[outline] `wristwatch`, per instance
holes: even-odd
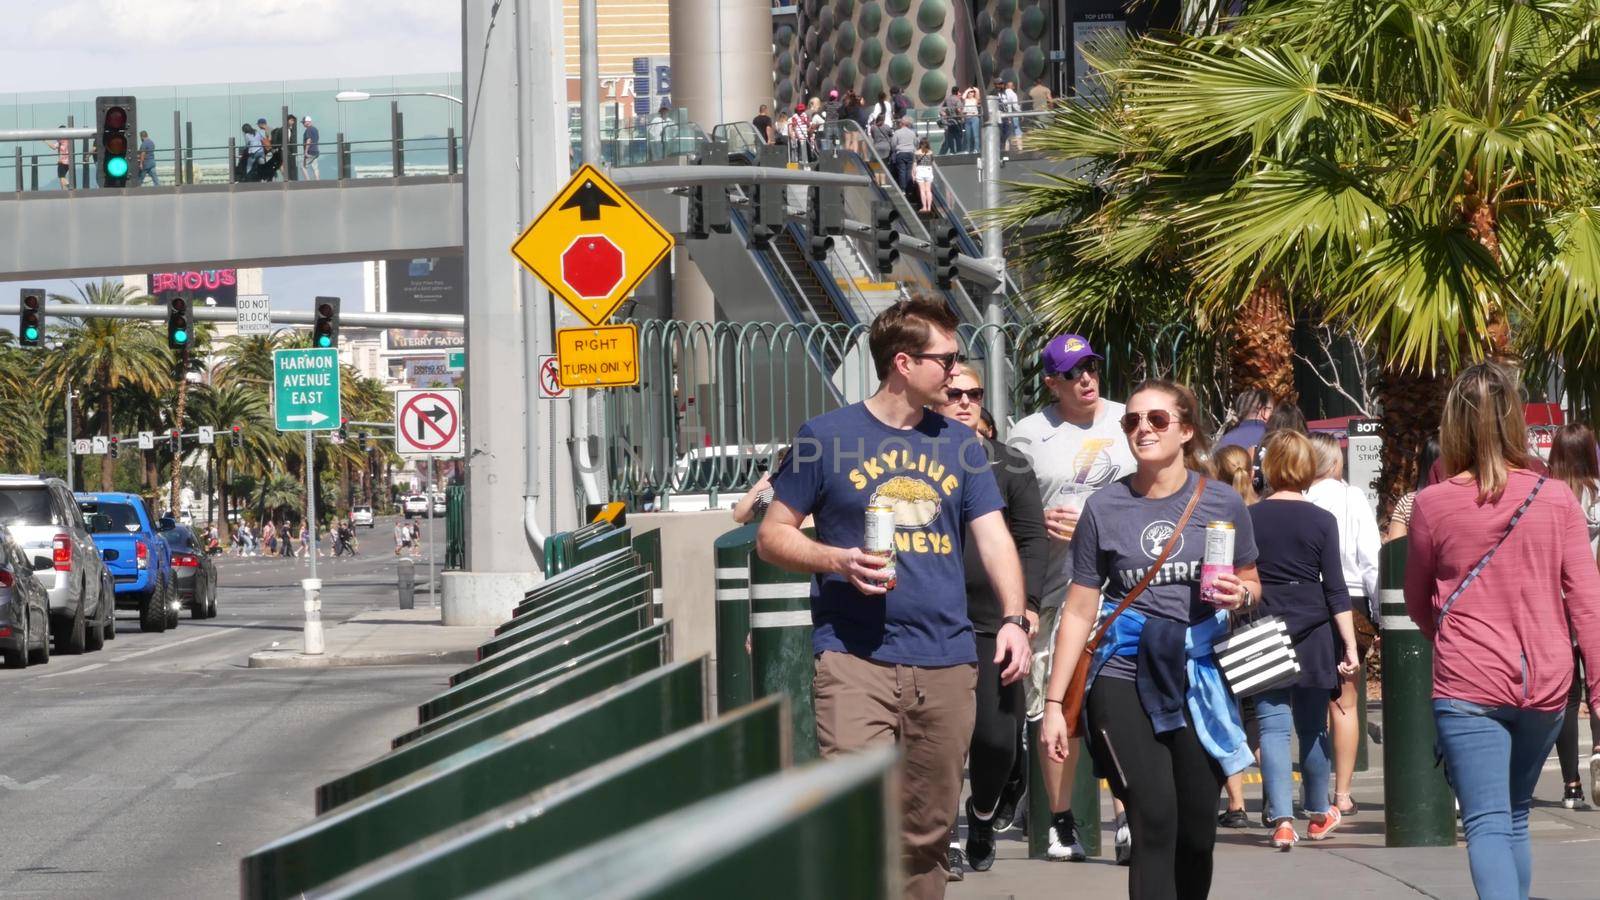
[[[1002,618],[1002,624],[1014,624],[1020,627],[1024,633],[1031,636],[1031,630],[1030,623],[1026,616],[1020,615],[1015,615]]]

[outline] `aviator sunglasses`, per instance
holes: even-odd
[[[1139,426],[1141,420],[1148,420],[1151,429],[1156,432],[1165,432],[1170,426],[1174,419],[1172,414],[1164,410],[1157,409],[1144,413],[1129,412],[1123,415],[1119,421],[1124,434],[1132,434]]]

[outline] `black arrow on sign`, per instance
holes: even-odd
[[[423,411],[419,406],[418,411],[420,415],[417,420],[417,440],[420,441],[426,438],[422,416],[430,417],[437,424],[439,420],[449,415],[448,411],[442,407],[433,407]]]
[[[576,208],[580,210],[580,221],[591,221],[600,219],[600,208],[604,206],[619,207],[618,202],[606,193],[604,189],[591,180],[586,180],[583,186],[578,189],[559,209],[564,210]]]

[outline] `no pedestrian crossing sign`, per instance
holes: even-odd
[[[395,424],[396,450],[402,457],[454,457],[462,454],[462,438],[459,389],[398,390],[395,396],[396,420]]]
[[[585,163],[510,249],[514,257],[530,270],[559,298],[591,325],[602,326],[634,288],[672,250],[673,237],[597,169]]]
[[[284,431],[334,430],[338,428],[341,416],[339,352],[334,347],[274,350],[273,406],[276,430]]]

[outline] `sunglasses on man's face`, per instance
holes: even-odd
[[[1174,420],[1173,415],[1167,411],[1156,409],[1146,413],[1128,412],[1121,417],[1120,424],[1124,434],[1132,434],[1137,430],[1142,420],[1147,420],[1152,430],[1159,433],[1167,430]]]
[[[985,389],[981,387],[976,387],[971,389],[964,389],[947,388],[945,392],[947,402],[953,404],[959,402],[965,395],[973,404],[982,404],[985,394]]]
[[[958,362],[966,362],[966,357],[958,351],[948,353],[936,354],[922,352],[916,353],[908,353],[908,355],[916,359],[933,361],[940,365],[946,373],[952,372]]]
[[[1099,374],[1102,366],[1101,359],[1090,357],[1081,361],[1069,369],[1062,372],[1055,373],[1057,377],[1067,381],[1077,381],[1084,373]]]

